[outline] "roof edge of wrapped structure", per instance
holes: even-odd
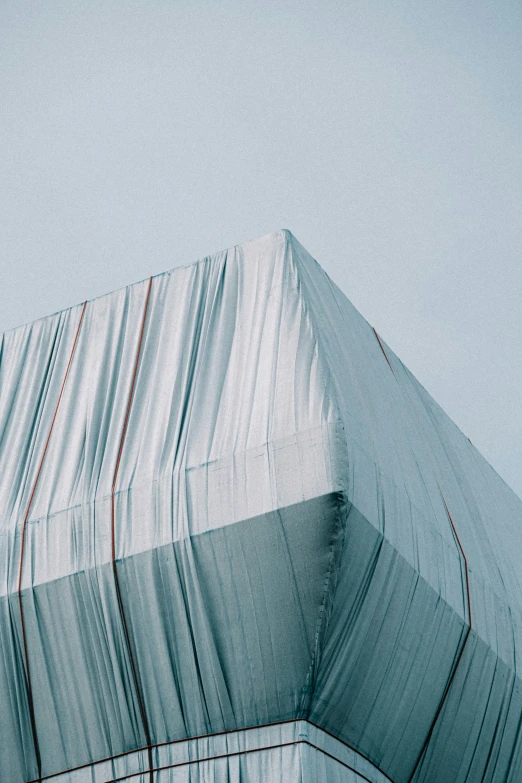
[[[64,307],[55,311],[49,312],[37,318],[23,322],[7,329],[0,333],[0,338],[4,336],[26,328],[55,316],[59,316],[76,308],[81,308],[85,303],[89,304],[104,299],[133,287],[147,284],[152,277],[153,281],[166,275],[171,275],[176,272],[209,262],[229,252],[255,245],[262,242],[279,237],[290,237],[296,239],[289,229],[281,228],[230,247],[207,254],[186,263],[180,264],[152,275],[115,288],[73,305]]]
[[[0,637],[6,653],[0,675],[0,730],[10,751],[0,762],[12,781],[53,776],[76,766],[137,754],[132,763],[153,775],[156,749],[203,734],[215,735],[307,719],[370,759],[392,783],[506,778],[520,769],[522,688],[520,683],[522,551],[520,503],[289,231],[283,229],[6,333],[0,371],[0,498],[4,509],[0,556],[4,566],[0,597]]]

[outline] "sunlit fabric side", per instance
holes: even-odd
[[[3,335],[0,369],[0,502],[1,506],[0,675],[0,780],[21,783],[43,776],[64,783],[117,780],[206,783],[360,781],[375,783],[510,781],[520,780],[520,587],[522,571],[521,503],[290,233],[284,230],[178,269]],[[23,553],[20,546],[24,513],[30,506]]]

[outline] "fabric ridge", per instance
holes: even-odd
[[[386,783],[514,783],[522,778],[521,584],[522,580],[522,504],[290,232],[279,231],[5,333],[0,354],[0,704],[0,782],[273,783]]]

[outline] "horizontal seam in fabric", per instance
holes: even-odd
[[[115,492],[115,497],[150,488],[162,482],[170,482],[173,477],[181,477],[192,471],[204,468],[208,468],[220,462],[232,464],[239,457],[250,454],[259,450],[266,452],[270,449],[279,451],[289,446],[294,446],[307,441],[300,441],[295,437],[319,429],[323,430],[331,425],[338,425],[342,422],[338,419],[327,420],[324,425],[319,425],[303,430],[297,430],[290,434],[274,441],[269,440],[247,448],[232,452],[218,458],[192,465],[187,465],[183,468],[177,467],[170,471],[166,471],[156,476],[121,489]],[[97,496],[57,509],[45,515],[28,519],[28,524],[32,524],[50,520],[57,516],[91,505],[102,503],[111,499],[111,491],[106,494]],[[286,441],[291,438],[295,439],[291,442],[279,446],[281,441]],[[358,444],[360,449],[367,455],[362,446]]]

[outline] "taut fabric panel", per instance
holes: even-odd
[[[124,781],[215,783],[341,782],[346,783],[518,783],[522,777],[522,600],[522,504],[290,233],[280,231],[14,330],[2,336],[0,368],[0,783],[26,783],[44,778],[69,783]]]

